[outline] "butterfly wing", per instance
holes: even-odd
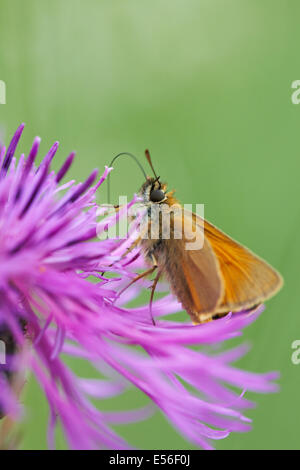
[[[223,297],[223,282],[218,261],[208,240],[203,239],[203,228],[198,233],[200,239],[202,237],[201,249],[190,249],[195,240],[195,231],[192,226],[192,218],[184,219],[184,235],[179,240],[171,236],[171,239],[161,240],[154,252],[155,257],[163,270],[170,284],[172,290],[182,304],[183,308],[189,313],[193,320],[199,322],[199,314],[209,313],[215,310]],[[175,216],[173,220],[174,228],[174,233],[182,234],[182,216]],[[205,318],[201,317],[201,321]]]
[[[184,308],[195,322],[203,322],[230,311],[239,311],[251,308],[267,299],[276,293],[282,285],[282,279],[279,273],[263,260],[222,232],[217,228],[197,215],[185,210],[181,215],[173,215],[172,219],[173,227],[173,236],[169,239],[158,235],[156,243],[150,240],[146,241],[146,252],[154,254],[161,271],[165,273],[172,290]],[[200,248],[195,242],[195,238],[202,241]],[[164,223],[158,230],[164,232]],[[198,231],[198,236],[195,236],[195,225]],[[180,235],[177,240],[176,233]]]
[[[257,304],[261,303],[275,294],[281,287],[283,283],[282,278],[278,272],[267,263],[249,250],[237,242],[210,223],[193,213],[193,219],[202,227],[204,222],[204,233],[206,241],[208,241],[218,261],[224,285],[224,293],[213,314],[231,311],[238,311],[250,308]]]

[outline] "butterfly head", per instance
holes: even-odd
[[[166,194],[167,186],[165,183],[160,182],[159,178],[147,177],[146,182],[142,186],[140,190],[140,194],[143,198],[146,203],[152,203],[157,204],[165,202],[167,199],[167,192]]]

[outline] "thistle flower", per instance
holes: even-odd
[[[206,324],[196,326],[166,318],[182,308],[169,293],[152,304],[152,313],[156,318],[156,325],[152,324],[148,305],[132,308],[126,306],[130,300],[137,298],[148,282],[137,282],[118,299],[117,294],[134,276],[134,272],[143,266],[143,259],[137,247],[128,255],[127,249],[135,235],[134,225],[127,240],[97,239],[96,235],[106,230],[116,220],[112,217],[97,225],[97,206],[94,197],[111,169],[107,168],[96,184],[97,170],[93,171],[85,182],[76,185],[73,181],[61,183],[73,160],[74,153],[70,154],[57,174],[49,169],[58,147],[57,141],[51,148],[39,166],[34,165],[41,139],[36,138],[27,157],[21,155],[18,162],[14,156],[24,125],[20,125],[7,150],[2,146],[0,157],[0,338],[7,344],[6,364],[0,365],[0,413],[14,420],[21,419],[23,411],[18,400],[19,388],[14,380],[25,366],[34,373],[48,400],[50,413],[47,442],[52,449],[55,445],[54,433],[57,420],[61,422],[69,447],[77,449],[113,448],[123,449],[129,446],[113,429],[113,425],[146,419],[155,408],[159,409],[179,432],[193,444],[208,449],[212,447],[211,440],[225,438],[231,431],[242,432],[250,429],[249,419],[242,412],[254,404],[243,396],[247,390],[263,393],[275,391],[277,373],[255,374],[234,368],[231,363],[247,352],[244,346],[224,352],[208,352],[208,348],[242,334],[241,330],[256,319],[263,307],[250,314],[243,312]],[[120,394],[131,385],[143,391],[152,405],[141,409],[121,412],[102,411],[94,403],[94,398],[99,400]],[[63,360],[68,355],[85,361],[95,369],[95,379],[77,377]],[[101,273],[109,271],[118,277],[109,277]],[[128,205],[135,204],[136,197]],[[118,217],[124,216],[121,209]]]

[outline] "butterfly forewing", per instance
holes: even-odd
[[[264,301],[276,293],[282,285],[282,279],[279,273],[263,260],[222,232],[213,225],[193,213],[193,218],[202,226],[204,221],[204,234],[206,241],[210,244],[218,262],[224,284],[224,292],[221,300],[213,313],[220,313],[230,311],[235,311],[249,308]]]

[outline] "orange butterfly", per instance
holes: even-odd
[[[249,250],[235,241],[198,215],[185,210],[173,196],[174,191],[168,192],[166,184],[161,182],[154,170],[148,150],[146,155],[155,177],[147,177],[140,191],[143,203],[148,209],[149,216],[141,231],[140,235],[131,248],[140,244],[146,260],[151,266],[148,270],[136,277],[129,285],[157,270],[152,288],[150,304],[151,309],[154,292],[161,275],[166,277],[174,294],[195,323],[200,323],[219,318],[229,312],[234,312],[251,309],[274,295],[281,287],[283,283],[281,275],[267,263]],[[195,238],[197,230],[202,236],[201,247],[186,249],[186,244]],[[164,233],[169,233],[170,237],[165,237]]]

